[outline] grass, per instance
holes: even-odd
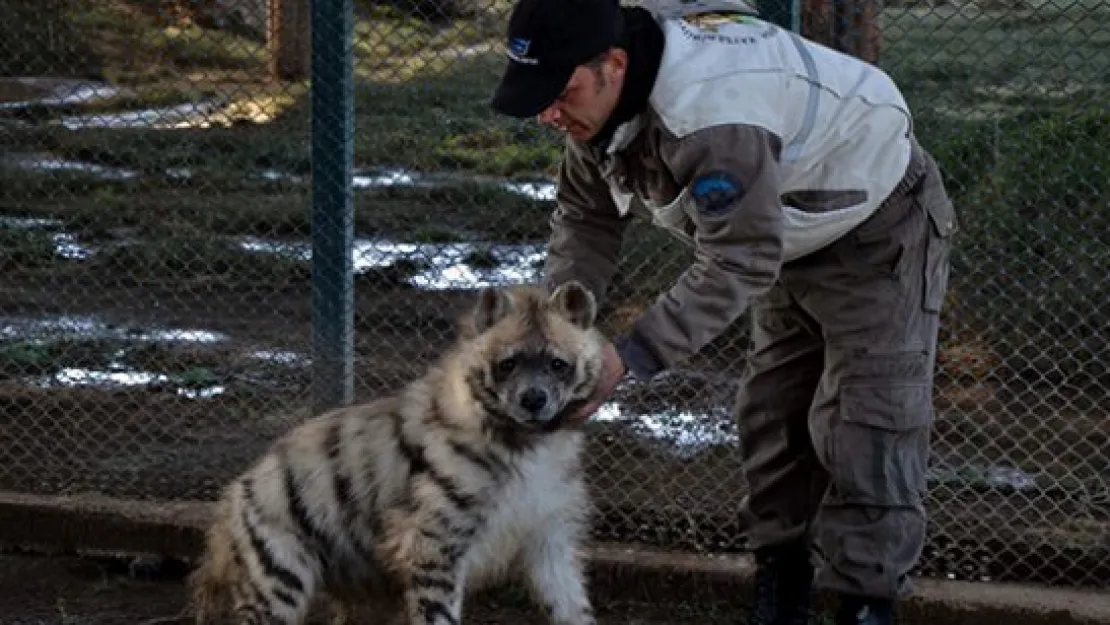
[[[1028,11],[979,11],[973,5],[963,8],[939,7],[929,11],[914,9],[889,9],[884,12],[884,44],[881,64],[896,77],[918,109],[942,107],[967,118],[968,109],[984,114],[1005,106],[1038,107],[1075,103],[1075,96],[1096,98],[1105,91],[1110,74],[1110,61],[1104,53],[1110,37],[1102,26],[1108,7],[1102,2],[1048,3]]]
[[[213,353],[206,354],[198,350],[176,349],[157,343],[137,343],[123,340],[94,338],[84,339],[61,338],[42,340],[15,340],[0,343],[0,379],[13,377],[53,375],[66,368],[79,368],[100,371],[150,371],[162,373],[178,380],[181,385],[190,387],[207,386],[219,381],[216,372],[226,367],[226,362]]]
[[[0,123],[0,149],[12,153],[46,153],[62,159],[130,170],[138,177],[109,181],[81,172],[31,172],[0,166],[0,209],[7,213],[59,217],[72,229],[95,236],[119,227],[168,230],[186,226],[201,232],[307,237],[310,227],[308,184],[257,179],[265,170],[303,176],[311,173],[310,108],[304,84],[268,84],[260,80],[263,62],[256,42],[190,25],[165,25],[140,6],[118,2],[79,6],[68,13],[54,14],[72,27],[83,52],[59,56],[54,74],[62,74],[80,58],[89,61],[89,73],[126,88],[120,96],[78,109],[23,111],[23,118],[41,122],[27,126]],[[492,119],[486,104],[502,60],[497,55],[480,54],[455,62],[447,73],[433,61],[450,51],[487,42],[500,26],[491,26],[486,16],[435,24],[409,17],[396,9],[376,5],[358,21],[357,68],[355,158],[360,166],[400,167],[417,171],[444,171],[530,178],[551,175],[558,157],[557,142],[533,125]],[[458,181],[433,189],[383,188],[357,192],[355,231],[364,236],[384,234],[416,240],[448,240],[477,235],[511,240],[543,237],[549,206],[487,185]],[[88,128],[75,131],[49,121],[50,116],[169,105],[220,95],[228,102],[211,114],[197,116],[204,127],[182,129]],[[49,27],[26,25],[22,40],[48,37],[30,31]],[[192,174],[187,180],[165,174],[185,169]],[[435,222],[425,218],[431,206]]]
[[[46,267],[52,265],[55,259],[55,251],[56,245],[50,233],[35,231],[9,230],[0,229],[0,271],[12,271],[18,269]]]
[[[0,199],[0,212],[15,216],[56,218],[65,221],[67,230],[81,236],[100,237],[124,227],[142,234],[189,232],[197,234],[250,235],[269,237],[307,237],[311,230],[311,199],[305,183],[295,184],[278,180],[226,181],[203,179],[184,183],[167,176],[109,182],[98,181],[90,174],[29,173],[0,167],[0,185],[12,192],[8,199]],[[512,241],[539,240],[545,237],[550,205],[491,184],[462,181],[428,189],[405,187],[381,187],[358,191],[354,197],[355,231],[358,236],[385,236],[419,242],[448,242],[474,237]]]
[[[227,33],[179,24],[167,25],[136,5],[117,0],[48,13],[34,27],[28,22],[11,34],[9,40],[37,45],[52,41],[50,16],[73,31],[81,50],[59,50],[54,66],[38,68],[17,51],[6,66],[0,55],[0,74],[93,75],[127,88],[121,96],[93,107],[92,112],[184,102],[219,95],[228,101],[217,111],[196,120],[217,128],[169,133],[138,129],[89,129],[76,133],[58,127],[6,128],[0,135],[0,146],[14,150],[37,146],[68,158],[80,155],[95,161],[154,169],[192,165],[226,173],[270,166],[301,173],[310,171],[310,106],[305,83],[270,84],[264,78],[265,59],[260,43]],[[555,136],[542,134],[534,125],[493,118],[486,106],[504,59],[497,52],[482,52],[501,37],[502,24],[484,13],[473,18],[433,24],[385,6],[375,6],[357,20],[356,73],[361,79],[356,94],[356,159],[359,163],[402,166],[418,169],[456,168],[499,175],[549,173],[558,156]],[[460,58],[459,53],[478,52]]]
[[[534,124],[494,118],[487,107],[500,64],[488,56],[456,62],[456,70],[442,76],[422,77],[403,82],[377,82],[360,84],[356,91],[355,158],[359,164],[404,167],[417,170],[456,170],[493,175],[520,177],[551,176],[559,158],[558,142]],[[310,109],[302,88],[277,89],[269,87],[260,96],[240,88],[238,107],[244,116],[258,113],[253,105],[261,96],[265,100],[261,108],[271,108],[276,118],[271,123],[177,131],[91,128],[76,132],[57,126],[7,129],[0,137],[0,144],[9,150],[46,149],[60,156],[156,171],[172,167],[194,167],[214,175],[246,172],[267,167],[304,174],[311,170]]]
[[[898,80],[915,112],[920,139],[937,158],[964,223],[953,276],[955,307],[966,329],[1007,321],[986,331],[1005,332],[1017,325],[1048,327],[1043,340],[1054,342],[1095,319],[1107,303],[1080,285],[1108,261],[1100,238],[1107,163],[1098,145],[1107,139],[1105,94],[1110,74],[1105,3],[1083,0],[1063,8],[1047,2],[1030,10],[987,11],[976,8],[885,9],[882,66]],[[0,149],[15,153],[33,151],[139,172],[137,178],[107,181],[76,173],[37,174],[0,168],[0,209],[10,214],[61,217],[72,231],[101,238],[123,227],[154,238],[182,231],[185,242],[231,234],[304,238],[311,229],[308,184],[257,178],[266,169],[303,176],[311,173],[310,110],[305,84],[272,84],[261,80],[264,62],[258,42],[186,23],[165,24],[143,5],[114,0],[41,13],[48,19],[8,23],[10,41],[34,40],[54,52],[53,72],[99,76],[127,88],[122,95],[88,110],[169,104],[190,98],[223,95],[227,101],[208,117],[209,127],[170,130],[93,128],[76,131],[43,122],[28,126],[0,125]],[[391,5],[360,3],[357,24],[354,154],[359,166],[529,179],[553,176],[560,154],[558,137],[533,125],[496,117],[486,106],[504,60],[497,51],[504,15],[482,10],[461,18],[426,21]],[[438,188],[380,188],[355,192],[355,232],[418,241],[442,241],[473,237],[511,241],[544,239],[550,206],[491,186],[455,179]],[[621,297],[643,304],[676,276],[688,251],[648,228],[633,232],[623,263]],[[9,266],[36,266],[50,262],[49,239],[31,234],[0,257]],[[116,258],[121,271],[155,253],[137,249]],[[195,249],[223,258],[223,248],[210,243]],[[187,181],[165,173],[183,167],[193,174]],[[17,18],[26,1],[9,5]]]

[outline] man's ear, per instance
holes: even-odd
[[[623,77],[627,71],[629,63],[629,59],[627,51],[619,47],[611,47],[606,62],[611,77]]]
[[[619,67],[623,70],[626,70],[629,64],[629,58],[628,53],[625,49],[618,47],[612,47],[610,50],[611,61],[615,66]]]

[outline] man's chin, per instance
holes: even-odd
[[[585,143],[590,141],[597,135],[596,131],[591,128],[583,126],[575,126],[573,130],[568,130],[567,133],[574,141],[581,143]]]

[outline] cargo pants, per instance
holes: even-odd
[[[744,502],[752,547],[770,546],[800,539],[813,541],[821,563],[815,575],[819,589],[897,600],[913,592],[908,575],[922,552],[926,527],[926,475],[933,415],[932,394],[939,314],[947,290],[950,251],[957,220],[934,160],[916,142],[905,178],[874,215],[834,244],[784,266],[778,285],[752,303],[752,348],[735,408],[740,435],[743,464],[750,491]]]

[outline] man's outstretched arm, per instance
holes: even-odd
[[[719,335],[745,311],[752,297],[769,289],[778,278],[783,256],[783,223],[779,186],[779,138],[764,129],[749,125],[735,124],[709,128],[681,138],[670,137],[663,143],[662,156],[675,178],[686,186],[692,201],[687,213],[696,225],[695,261],[635,322],[629,334],[618,342],[618,349],[627,367],[642,380],[681,363]]]

